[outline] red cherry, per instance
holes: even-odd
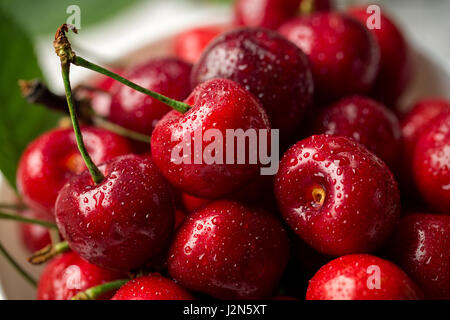
[[[157,122],[168,112],[172,109],[169,106],[151,97],[141,93],[125,85],[119,84],[112,98],[109,120],[129,129],[145,134],[150,135]],[[175,58],[162,58],[152,60],[142,65],[138,65],[125,74],[124,77],[148,89],[177,100],[181,100],[187,97],[191,91],[189,81],[191,69],[191,65]]]
[[[186,217],[186,213],[181,210],[176,209],[175,212],[175,218],[174,229],[176,230],[182,223]]]
[[[224,164],[207,164],[202,157],[202,164],[196,164],[194,157],[196,153],[192,148],[195,144],[195,132],[199,130],[203,132],[209,129],[218,129],[224,138],[224,149],[226,143],[225,138],[227,129],[241,129],[245,131],[249,129],[270,129],[268,117],[257,101],[247,91],[237,84],[229,80],[221,79],[216,79],[204,83],[195,88],[191,95],[184,101],[193,107],[183,115],[175,110],[167,114],[157,125],[152,135],[151,142],[151,151],[155,163],[168,180],[181,191],[198,197],[211,198],[218,198],[230,193],[244,184],[251,178],[259,174],[259,164],[237,164],[236,158],[233,164],[226,164],[227,153],[225,149],[223,159]],[[182,163],[178,164],[174,161],[172,155],[173,149],[185,143],[190,142],[192,153],[189,164]],[[204,142],[202,146],[201,156],[208,143]],[[249,154],[248,145],[245,154]],[[183,153],[183,157],[189,156]]]
[[[420,214],[412,214],[403,217],[387,247],[391,258],[417,282],[425,292],[427,298],[436,299],[450,299],[450,256],[447,254],[450,247],[450,215]]]
[[[288,257],[288,245],[286,233],[279,221],[273,215],[261,210],[250,209],[243,205],[236,202],[226,201],[217,201],[209,204],[198,211],[188,216],[176,234],[169,252],[168,267],[170,275],[186,288],[208,294],[218,299],[256,299],[269,297],[273,289],[278,282],[287,263]]]
[[[309,13],[319,11],[329,11],[332,7],[331,0],[250,0],[239,0],[235,2],[234,13],[234,17],[235,23],[242,26],[263,27],[271,29],[275,29],[281,25],[282,23],[300,13],[301,13],[304,8]],[[312,7],[303,8],[305,5]]]
[[[323,111],[316,120],[315,124],[312,131],[317,134],[323,133],[332,135],[347,136],[362,144],[392,167],[398,161],[401,141],[401,132],[399,123],[394,113],[381,104],[369,98],[360,96],[351,96],[340,100]]]
[[[190,213],[193,212],[211,202],[211,200],[197,197],[189,195],[190,194],[183,193],[181,197],[184,208]]]
[[[113,271],[103,269],[89,263],[82,259],[75,252],[66,252],[53,259],[45,268],[39,280],[37,295],[37,300],[69,300],[79,292],[86,290],[91,287],[99,285],[103,283],[108,282],[126,277],[126,275]],[[113,293],[101,295],[101,299],[109,299]]]
[[[158,274],[152,274],[147,276],[143,276],[130,281],[121,287],[112,298],[111,300],[193,300],[193,297],[183,288],[171,280],[164,277]]]
[[[35,224],[23,223],[19,225],[19,229],[20,235],[22,242],[28,251],[32,253],[37,251],[51,244],[50,234],[47,228],[43,226]],[[38,213],[31,210],[26,210],[20,215],[30,218],[44,220],[48,222],[49,218],[47,214]]]
[[[217,78],[224,78],[232,80],[240,84],[257,98],[270,117],[273,128],[278,128],[288,132],[294,131],[301,121],[306,110],[312,102],[313,86],[312,76],[307,58],[298,48],[275,32],[270,30],[258,28],[242,28],[225,33],[214,40],[194,67],[192,73],[192,84],[196,85],[210,79]]]
[[[302,140],[288,150],[282,158],[275,182],[275,192],[282,215],[293,230],[308,244],[321,253],[337,256],[352,253],[372,251],[380,246],[390,234],[399,216],[399,193],[397,184],[387,166],[378,158],[362,146],[348,138],[323,135],[317,135]]]
[[[174,40],[174,49],[176,56],[185,61],[192,63],[196,63],[207,46],[212,40],[227,28],[224,26],[206,26],[202,27],[199,27],[186,30],[176,36]]]
[[[174,226],[174,207],[169,187],[150,159],[131,155],[116,158],[99,167],[105,177],[101,183],[95,185],[88,171],[74,178],[61,189],[57,200],[55,210],[58,228],[73,250],[89,262],[109,269],[128,270],[141,267],[152,258],[156,257],[169,241]]]
[[[415,284],[402,270],[392,263],[386,260],[371,255],[363,254],[353,254],[344,256],[336,259],[323,266],[314,276],[309,283],[306,296],[306,300],[415,300],[423,298],[423,295]],[[379,280],[377,284],[377,276]]]
[[[383,101],[388,106],[394,106],[398,99],[407,87],[412,76],[412,62],[410,49],[406,40],[402,33],[392,19],[386,14],[384,10],[380,11],[380,24],[379,28],[373,28],[368,30],[373,34],[380,49],[380,69],[375,82],[372,92],[373,96],[378,100]],[[348,13],[366,25],[369,18],[374,12],[367,13],[367,6],[361,7],[353,7],[348,10]]]
[[[359,21],[337,12],[319,13],[312,15],[293,19],[283,24],[279,29],[280,33],[300,47],[308,56],[312,66],[316,98],[319,103],[328,102],[353,93],[363,94],[367,92],[373,84],[378,71],[379,63],[379,50],[374,38]]]
[[[88,93],[88,97],[89,97],[91,101],[91,105],[94,111],[98,114],[104,117],[109,117],[112,97],[112,93],[115,92],[118,87],[117,82],[113,79],[104,75],[100,75],[96,80],[93,85],[93,87],[102,90],[100,91],[93,91]],[[124,70],[117,68],[113,68],[112,71],[117,74],[123,74]]]
[[[413,168],[416,185],[423,198],[430,208],[435,211],[450,214],[450,112],[442,115],[433,121],[428,128],[426,133],[421,136],[416,145],[413,161]]]
[[[53,213],[57,195],[62,186],[73,177],[86,169],[85,165],[78,150],[73,129],[54,129],[40,136],[29,145],[23,154],[19,162],[17,174],[17,187],[25,202],[30,208],[43,213]],[[131,153],[132,149],[127,140],[111,132],[99,128],[85,127],[82,130],[87,149],[95,163],[102,163],[117,156]]]

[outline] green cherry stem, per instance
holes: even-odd
[[[72,50],[70,43],[67,38],[65,32],[68,32],[69,28],[77,33],[76,27],[64,24],[56,31],[54,44],[56,53],[60,56],[62,63],[71,63],[77,66],[83,67],[107,76],[133,89],[156,99],[166,104],[175,110],[181,113],[187,112],[191,107],[190,105],[170,98],[145,88],[115,73],[76,55]]]
[[[34,287],[37,287],[37,281],[21,267],[9,253],[4,247],[0,241],[0,252],[5,258],[14,268],[20,274]]]
[[[130,280],[131,279],[121,279],[119,280],[112,281],[110,282],[104,283],[100,285],[92,287],[82,292],[77,293],[72,299],[73,300],[95,300],[97,299],[104,294],[111,291],[118,289]]]
[[[65,252],[70,250],[70,248],[67,242],[63,241],[55,244],[49,245],[40,250],[36,252],[30,257],[28,259],[29,262],[34,265],[39,265],[44,263],[48,261],[57,255]]]
[[[41,220],[37,219],[29,218],[22,216],[14,214],[10,214],[2,212],[0,212],[0,219],[7,220],[11,220],[20,222],[24,223],[40,225],[47,228],[51,229],[55,229],[58,227],[54,223]]]
[[[20,204],[8,204],[0,203],[0,209],[5,209],[10,210],[21,211],[26,209],[28,208],[24,205]]]

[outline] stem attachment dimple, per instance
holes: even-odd
[[[312,197],[315,205],[320,206],[322,206],[325,200],[326,194],[326,193],[323,187],[319,186],[315,186],[312,190]]]
[[[44,263],[48,261],[57,255],[65,252],[70,250],[70,248],[67,242],[63,241],[64,242],[55,243],[57,244],[47,246],[40,250],[36,252],[30,257],[28,259],[29,262],[34,265],[39,265]]]
[[[72,296],[72,300],[95,300],[99,298],[101,296],[106,293],[120,288],[121,287],[131,279],[119,279],[121,280],[117,280],[110,282],[104,283],[100,285],[92,287],[82,292],[77,293],[73,298]]]

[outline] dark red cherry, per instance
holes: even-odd
[[[407,87],[412,77],[412,62],[410,48],[403,34],[393,20],[387,15],[385,10],[380,10],[379,27],[368,29],[373,34],[380,49],[380,68],[374,86],[371,91],[372,94],[377,100],[382,101],[389,107],[395,107],[395,104]],[[348,13],[360,21],[366,26],[374,12],[367,12],[367,5],[360,7],[352,7],[348,9]]]
[[[174,227],[174,208],[172,196],[169,187],[155,166],[150,159],[131,155],[116,158],[99,167],[106,178],[96,186],[87,170],[74,178],[61,189],[57,200],[55,210],[58,227],[61,233],[72,249],[89,262],[109,269],[128,270],[138,268],[159,254],[167,244]]]
[[[184,101],[193,107],[183,115],[175,110],[167,114],[157,125],[152,135],[151,142],[151,151],[155,163],[168,180],[181,191],[198,197],[211,198],[218,198],[230,193],[239,188],[249,180],[259,174],[259,164],[250,164],[248,160],[243,164],[237,164],[237,152],[234,152],[234,164],[227,164],[227,148],[226,129],[241,129],[245,132],[249,129],[262,130],[271,130],[267,115],[254,97],[236,83],[225,79],[215,79],[204,83],[196,87],[190,96]],[[222,164],[216,162],[209,165],[205,157],[205,150],[211,141],[205,140],[204,132],[213,129],[220,134],[223,139],[223,151]],[[187,154],[181,146],[187,146],[191,154]],[[173,153],[179,155],[180,161],[174,160]],[[246,155],[250,154],[248,143],[245,149]],[[201,149],[195,149],[195,145],[203,147]],[[190,163],[183,163],[180,159],[186,160]],[[202,137],[205,142],[200,145]],[[202,150],[200,154],[196,150]]]
[[[196,63],[205,49],[212,40],[221,33],[228,27],[222,26],[212,25],[214,26],[208,26],[198,27],[186,30],[177,35],[174,40],[174,49],[176,56],[185,61],[192,63]]]
[[[48,228],[40,225],[23,223],[19,225],[19,229],[21,240],[23,244],[28,251],[32,253],[37,251],[52,243],[51,242],[50,234]],[[27,210],[21,213],[24,217],[42,220],[50,220],[47,214],[38,213],[31,210]]]
[[[286,265],[288,257],[288,245],[286,233],[281,224],[274,215],[261,210],[254,210],[236,202],[226,201],[217,201],[211,203],[194,213],[188,216],[176,234],[169,252],[168,267],[170,275],[184,287],[190,290],[201,292],[220,299],[256,299],[269,297],[280,278]]]
[[[309,283],[306,296],[306,300],[415,300],[423,298],[423,294],[414,282],[408,277],[404,271],[391,262],[371,255],[363,254],[353,254],[344,256],[336,259],[323,266],[314,276]]]
[[[351,96],[340,100],[334,104],[326,108],[317,118],[313,127],[313,133],[318,134],[323,133],[332,135],[345,136],[349,137],[362,144],[369,150],[386,162],[392,168],[399,158],[401,146],[401,132],[399,123],[394,113],[381,104],[369,98],[360,96]]]
[[[187,97],[191,91],[189,81],[191,69],[191,65],[176,58],[158,58],[137,66],[125,73],[124,77],[148,89],[177,100],[181,100]],[[141,93],[125,85],[119,84],[120,88],[113,94],[109,119],[113,122],[132,130],[145,134],[150,135],[157,122],[168,112],[172,109],[169,106],[151,97]]]
[[[226,78],[237,82],[257,98],[270,117],[272,127],[281,129],[287,133],[292,133],[300,123],[306,110],[312,102],[313,84],[309,63],[306,57],[301,50],[274,31],[258,28],[240,28],[223,34],[214,40],[194,67],[192,73],[192,84],[196,85],[213,78]]]
[[[62,186],[73,177],[86,169],[85,165],[78,150],[73,130],[69,128],[52,130],[40,136],[29,145],[23,154],[19,162],[17,174],[17,185],[24,202],[31,208],[40,212],[53,214],[56,197]],[[132,148],[127,140],[111,132],[96,127],[82,127],[83,136],[87,149],[95,163],[102,163],[117,156],[132,153]]]
[[[415,149],[413,161],[413,169],[416,185],[427,205],[435,211],[443,213],[450,214],[450,113],[446,113],[435,119],[430,125],[427,130],[419,139]]]
[[[150,274],[150,275],[139,277],[128,282],[120,288],[112,298],[111,300],[193,300],[194,298],[183,288],[171,280],[158,274]]]
[[[98,114],[104,117],[109,117],[112,97],[113,92],[114,92],[120,87],[117,82],[113,79],[104,75],[100,75],[94,82],[91,86],[97,90],[88,91],[86,96],[90,99],[93,110]],[[123,74],[124,70],[120,68],[113,68],[112,71],[117,74]]]
[[[402,217],[397,227],[391,240],[388,244],[389,255],[405,272],[409,274],[424,291],[427,298],[434,299],[450,299],[450,257],[448,253],[450,246],[450,215],[422,214],[417,213]]]
[[[396,182],[385,163],[366,149],[349,138],[324,135],[318,135],[301,140],[287,151],[282,158],[275,182],[275,192],[282,215],[291,228],[308,244],[321,253],[337,256],[351,253],[370,252],[379,247],[390,234],[399,217],[399,193]]]
[[[329,11],[332,7],[332,0],[239,0],[235,2],[234,13],[234,20],[237,25],[256,27],[263,27],[271,29],[275,29],[287,20],[301,13],[310,13],[318,11]]]
[[[89,263],[82,259],[75,252],[66,252],[53,259],[45,268],[40,277],[37,293],[37,300],[69,300],[79,292],[87,290],[89,288],[108,282],[126,277],[126,274],[108,270],[101,268]],[[108,299],[112,296],[113,292],[101,295],[100,299]]]
[[[183,205],[183,206],[187,211],[189,213],[193,212],[211,202],[211,200],[192,196],[186,193],[183,193],[181,197]]]
[[[369,91],[375,80],[379,66],[379,49],[372,34],[357,20],[341,13],[332,12],[330,13],[319,13],[293,19],[283,24],[279,29],[280,33],[301,48],[309,58],[312,68],[315,87],[315,96],[318,103],[330,102],[342,97],[352,94],[363,94]]]

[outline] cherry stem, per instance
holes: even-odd
[[[57,229],[57,228],[56,224],[49,222],[37,219],[29,218],[23,216],[1,212],[0,213],[0,219],[18,221],[24,223],[40,225],[47,228],[53,229]]]
[[[10,210],[21,211],[27,209],[27,207],[25,205],[21,204],[8,204],[0,203],[0,209],[5,209]]]
[[[96,300],[101,296],[106,293],[120,288],[121,287],[131,279],[121,279],[119,280],[112,281],[110,282],[104,283],[100,285],[92,287],[82,292],[77,293],[73,298],[72,296],[72,300]]]
[[[70,250],[70,248],[66,240],[52,245],[49,245],[40,250],[36,252],[30,257],[28,259],[29,262],[34,265],[39,265],[44,263],[48,261],[57,255],[65,252]]]
[[[313,13],[315,10],[315,0],[305,0],[301,2],[300,7],[299,9],[301,14],[305,15]]]
[[[37,287],[37,281],[19,265],[3,246],[1,242],[0,243],[0,252],[5,258],[14,268],[20,274],[34,287]]]
[[[145,88],[115,73],[76,55],[73,51],[65,33],[70,29],[77,33],[77,29],[71,25],[63,24],[57,31],[55,35],[55,40],[54,44],[56,52],[61,59],[61,63],[65,64],[67,63],[71,63],[78,66],[83,67],[107,76],[133,89],[156,99],[166,104],[175,110],[181,113],[187,112],[191,107],[190,105],[170,98]]]

